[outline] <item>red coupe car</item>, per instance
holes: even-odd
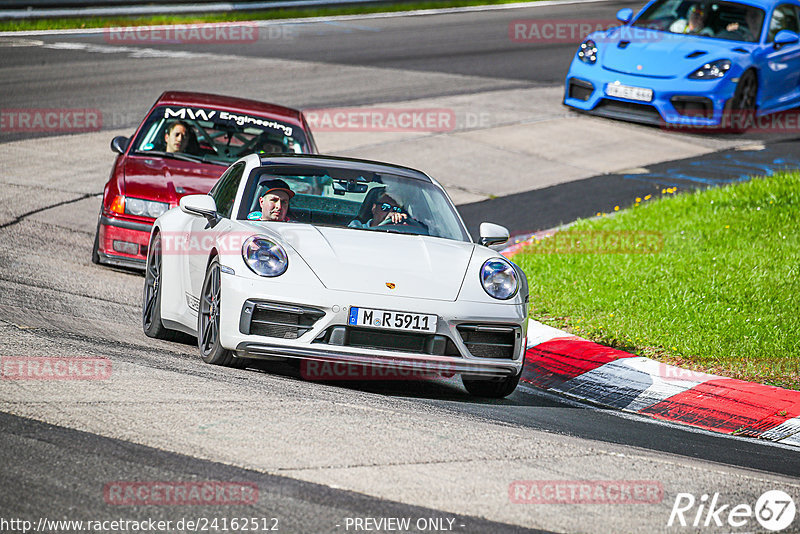
[[[154,219],[178,203],[181,196],[208,192],[229,165],[243,156],[252,153],[316,153],[317,149],[305,118],[300,111],[276,105],[238,98],[187,92],[165,92],[159,97],[131,139],[119,136],[112,140],[111,147],[118,155],[104,190],[92,257],[93,262],[144,270],[150,233]]]

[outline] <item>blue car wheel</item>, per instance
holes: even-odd
[[[737,85],[733,96],[730,101],[723,119],[723,126],[731,129],[737,132],[741,132],[747,129],[748,125],[752,124],[752,120],[755,116],[757,106],[758,80],[755,73],[752,69],[746,71],[741,77]]]

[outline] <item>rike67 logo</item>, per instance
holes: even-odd
[[[752,520],[755,519],[761,527],[771,532],[783,531],[793,524],[796,513],[796,507],[793,499],[786,492],[779,490],[771,490],[762,494],[757,500],[754,506],[744,503],[740,504],[722,503],[719,492],[712,495],[703,494],[699,499],[689,493],[679,493],[676,497],[667,525],[669,527],[728,527],[736,529],[745,528],[749,530],[755,527]]]

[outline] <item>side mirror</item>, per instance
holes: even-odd
[[[509,232],[507,228],[493,223],[485,222],[480,224],[479,234],[480,232],[480,244],[484,246],[488,246],[496,244],[505,243],[509,238]]]
[[[777,33],[774,39],[774,45],[777,47],[781,47],[786,45],[795,44],[800,41],[800,35],[794,32],[787,30],[782,30]]]
[[[180,209],[185,213],[195,216],[201,216],[206,218],[211,224],[215,224],[218,218],[215,201],[211,196],[203,194],[196,194],[182,197],[179,202]]]
[[[624,24],[628,24],[632,20],[634,13],[632,9],[628,8],[623,8],[618,11],[616,15],[617,20],[618,20]]]
[[[112,151],[116,152],[120,154],[124,154],[128,146],[129,142],[129,138],[122,136],[117,136],[112,139],[111,144],[110,144]]]

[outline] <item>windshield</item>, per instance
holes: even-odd
[[[280,179],[296,194],[289,202],[288,221],[325,226],[348,228],[354,231],[378,231],[431,236],[470,242],[469,237],[452,204],[440,188],[426,181],[394,175],[347,169],[294,166],[273,166],[255,169],[249,179],[238,216],[241,219],[260,220],[262,216],[260,198]]]
[[[736,41],[759,42],[765,15],[764,11],[758,8],[733,2],[705,2],[694,0],[659,0],[650,6],[635,22],[634,26],[666,31],[679,34],[688,34]]]
[[[151,112],[133,143],[133,151],[138,154],[155,154],[182,159],[228,165],[243,156],[252,153],[308,153],[309,149],[305,133],[297,126],[265,117],[209,108],[159,106]]]

